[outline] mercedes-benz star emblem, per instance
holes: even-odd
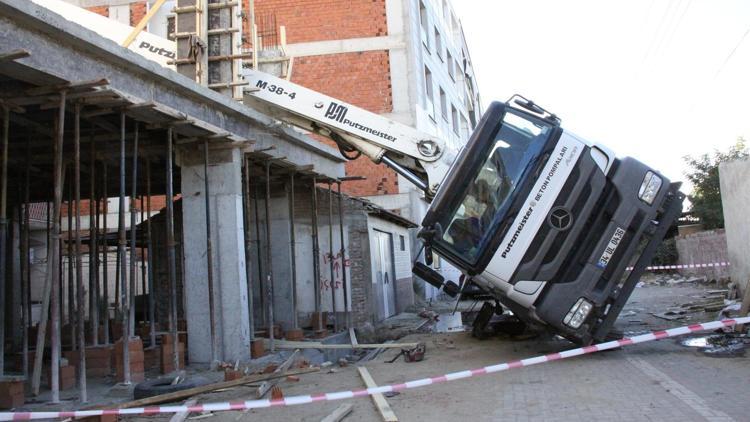
[[[553,208],[548,217],[548,223],[554,228],[558,230],[563,231],[567,230],[572,225],[573,219],[572,215],[566,208],[562,207]]]

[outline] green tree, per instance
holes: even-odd
[[[740,137],[734,146],[730,147],[727,152],[716,150],[711,154],[703,154],[696,157],[685,155],[684,159],[690,168],[686,175],[687,179],[693,184],[693,190],[692,195],[688,195],[691,204],[690,213],[699,218],[706,229],[723,228],[724,224],[719,177],[719,163],[745,158],[749,156],[745,140]]]

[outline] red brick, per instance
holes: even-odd
[[[144,356],[142,342],[139,337],[130,338],[129,345],[130,366],[131,380],[135,382],[141,382],[144,378]],[[116,377],[118,381],[124,381],[123,345],[122,338],[115,343],[114,353]]]
[[[107,6],[95,6],[91,7],[88,7],[87,10],[101,15],[107,17],[109,16],[109,7]]]
[[[242,378],[245,374],[243,372],[238,370],[226,369],[224,372],[224,381],[230,381]]]
[[[162,342],[160,350],[160,369],[161,373],[165,374],[173,372],[175,370],[174,365],[174,359],[173,354],[174,350],[174,346],[171,335],[167,334],[162,335]],[[178,345],[179,364],[181,369],[185,367],[185,345],[181,341]]]
[[[69,364],[69,365],[59,367],[59,390],[65,390],[76,387],[76,379],[77,374],[76,369],[78,367]],[[51,368],[47,366],[46,378],[48,386],[51,386]]]
[[[251,341],[250,350],[251,348],[251,356],[253,359],[258,358],[264,355],[265,353],[265,349],[264,340],[262,339],[258,339]]]
[[[130,26],[136,26],[141,20],[145,15],[147,13],[146,9],[146,1],[142,2],[130,3]]]

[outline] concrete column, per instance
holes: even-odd
[[[250,333],[249,328],[242,205],[241,164],[241,150],[237,148],[227,149],[210,149],[209,161],[210,198],[214,271],[214,299],[218,358],[224,361],[247,360],[250,356]],[[185,290],[189,358],[191,362],[210,363],[211,355],[207,277],[204,182],[203,175],[203,148],[187,147],[179,152],[183,207]]]

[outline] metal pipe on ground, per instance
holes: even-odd
[[[344,307],[346,326],[348,328],[352,327],[351,315],[349,309],[348,289],[347,285],[346,268],[344,225],[344,218],[343,195],[341,189],[341,181],[337,181],[338,204],[339,214],[340,244],[341,266],[342,282],[344,302]]]
[[[86,368],[85,361],[85,310],[81,252],[82,248],[81,235],[81,211],[80,172],[81,168],[80,139],[80,117],[81,107],[80,103],[76,103],[74,107],[74,184],[75,206],[75,244],[74,248],[76,272],[77,308],[78,335],[79,360],[78,364],[79,374],[79,389],[80,399],[83,404],[87,402]]]
[[[117,255],[118,259],[119,291],[119,297],[122,327],[123,379],[124,384],[131,384],[129,344],[130,336],[129,314],[127,303],[127,267],[125,257],[126,238],[125,223],[125,200],[126,182],[125,178],[126,152],[125,144],[126,138],[126,117],[124,112],[120,112],[120,149],[119,172],[119,191],[118,224],[118,248]]]
[[[272,262],[271,239],[270,193],[270,161],[265,162],[265,175],[266,179],[265,200],[266,234],[266,258],[267,274],[268,318],[268,334],[270,342],[270,347],[271,353],[275,353],[274,324],[274,303],[273,280]]]
[[[289,197],[289,211],[290,233],[290,245],[291,277],[293,320],[293,328],[298,329],[299,327],[297,303],[298,305],[297,288],[296,263],[296,244],[295,221],[295,188],[294,184],[295,178],[295,173],[291,171],[289,181],[290,190]]]
[[[170,331],[172,335],[173,346],[173,363],[175,370],[179,370],[179,348],[177,347],[179,342],[178,331],[177,308],[176,267],[176,258],[174,224],[174,216],[173,201],[174,197],[173,186],[173,127],[167,128],[166,169],[166,178],[167,244],[168,272],[168,280],[170,287]]]
[[[334,320],[334,332],[338,332],[339,326],[336,316],[336,292],[335,275],[333,247],[333,206],[332,183],[329,179],[328,184],[328,209],[329,241],[329,257],[330,281],[332,305],[332,316]]]
[[[203,144],[204,154],[204,171],[205,201],[206,247],[207,272],[209,312],[210,333],[211,347],[211,365],[213,369],[218,362],[218,358],[215,327],[215,310],[214,297],[213,274],[212,239],[211,224],[210,201],[210,190],[208,166],[209,158],[209,151],[208,140],[206,139]]]

